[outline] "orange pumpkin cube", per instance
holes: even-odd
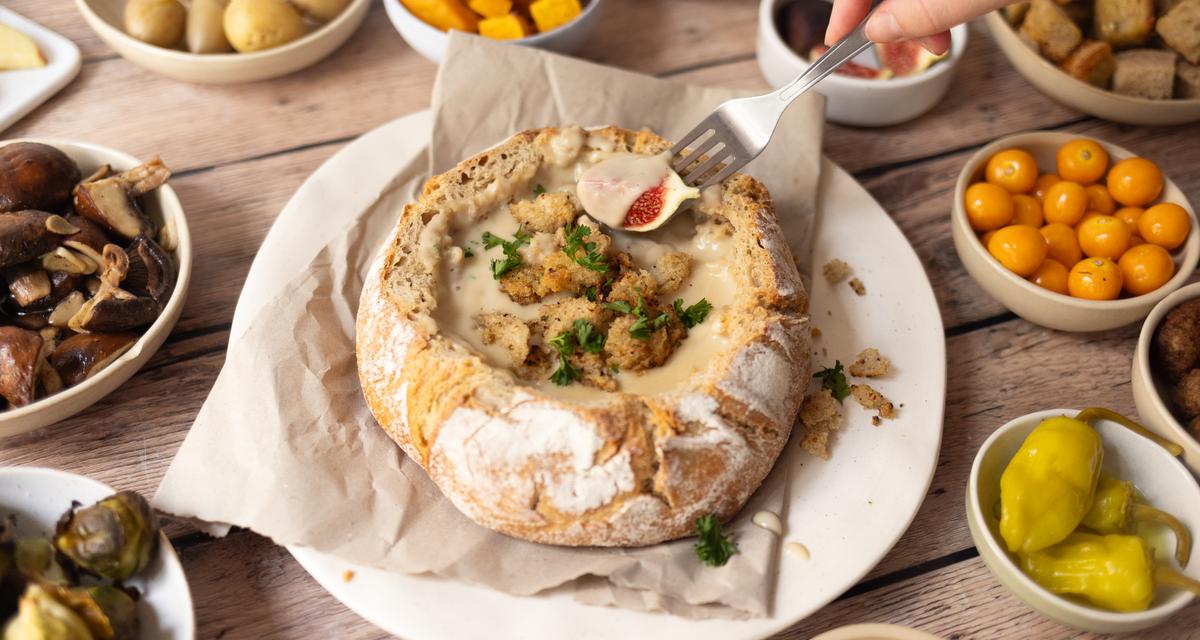
[[[443,31],[456,30],[473,33],[478,33],[478,17],[460,0],[400,0],[404,5],[414,14],[423,21]]]
[[[527,21],[519,15],[510,14],[502,17],[492,18],[487,18],[479,22],[479,33],[486,37],[499,40],[511,40],[523,38],[531,34],[532,30]]]
[[[485,18],[502,18],[507,16],[512,10],[513,4],[512,0],[468,0],[468,5],[470,9],[479,14]],[[482,34],[482,24],[480,27]]]
[[[539,32],[548,32],[576,18],[583,11],[579,0],[537,0],[530,5],[530,12],[535,22]]]

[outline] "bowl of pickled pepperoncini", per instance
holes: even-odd
[[[1046,410],[1020,417],[998,428],[983,444],[972,467],[965,501],[972,538],[984,561],[1000,582],[1033,609],[1055,621],[1083,630],[1102,633],[1130,632],[1158,625],[1200,595],[1200,562],[1193,550],[1192,536],[1200,530],[1200,488],[1178,458],[1182,447],[1155,434],[1130,419],[1106,408]]]

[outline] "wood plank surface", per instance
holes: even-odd
[[[68,0],[5,0],[5,5],[77,41],[85,57],[84,70],[71,86],[2,135],[86,139],[144,156],[160,153],[177,174],[172,181],[187,209],[197,258],[189,300],[174,334],[146,367],[118,392],[72,419],[32,434],[0,442],[0,463],[59,467],[149,494],[156,488],[221,367],[234,305],[252,259],[277,214],[306,177],[353,138],[400,115],[427,107],[436,68],[402,43],[377,2],[362,29],[338,52],[312,68],[281,79],[248,85],[202,86],[179,83],[149,73],[117,57],[94,35]],[[1062,107],[1027,84],[999,53],[984,27],[978,22],[949,94],[929,115],[907,124],[878,130],[827,125],[824,152],[855,175],[893,216],[916,249],[933,283],[947,331],[949,389],[942,451],[930,492],[910,530],[863,582],[830,606],[778,636],[787,640],[805,638],[845,623],[880,621],[916,626],[948,638],[1097,638],[1053,624],[1025,607],[997,583],[974,552],[964,518],[963,498],[968,469],[979,444],[1005,420],[1056,405],[1103,405],[1132,413],[1128,370],[1137,326],[1086,336],[1048,331],[1013,317],[968,277],[954,253],[947,224],[956,174],[974,150],[1000,136],[1028,129],[1054,129],[1101,137],[1159,161],[1193,199],[1200,193],[1200,125],[1159,129],[1113,126]],[[180,549],[196,604],[199,638],[383,638],[387,635],[336,602],[281,548],[248,531],[213,540],[174,520],[167,527]],[[691,83],[766,89],[754,59],[757,4],[754,0],[608,0],[600,26],[578,55],[586,59]],[[1200,607],[1191,606],[1152,638],[1194,638]]]

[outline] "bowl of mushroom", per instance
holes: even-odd
[[[106,396],[130,378],[160,347],[178,319],[187,294],[192,263],[189,231],[179,200],[166,182],[171,173],[157,157],[143,164],[130,155],[93,144],[53,140],[18,140],[0,142],[0,270],[4,284],[0,297],[0,439],[36,429],[67,418]]]

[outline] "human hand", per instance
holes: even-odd
[[[885,0],[870,18],[866,28],[866,34],[873,42],[890,42],[898,40],[915,39],[932,52],[938,54],[944,53],[950,46],[949,28],[1014,2],[1011,0]],[[870,0],[835,0],[826,36],[826,44],[831,45],[852,31],[867,14],[871,4]]]

